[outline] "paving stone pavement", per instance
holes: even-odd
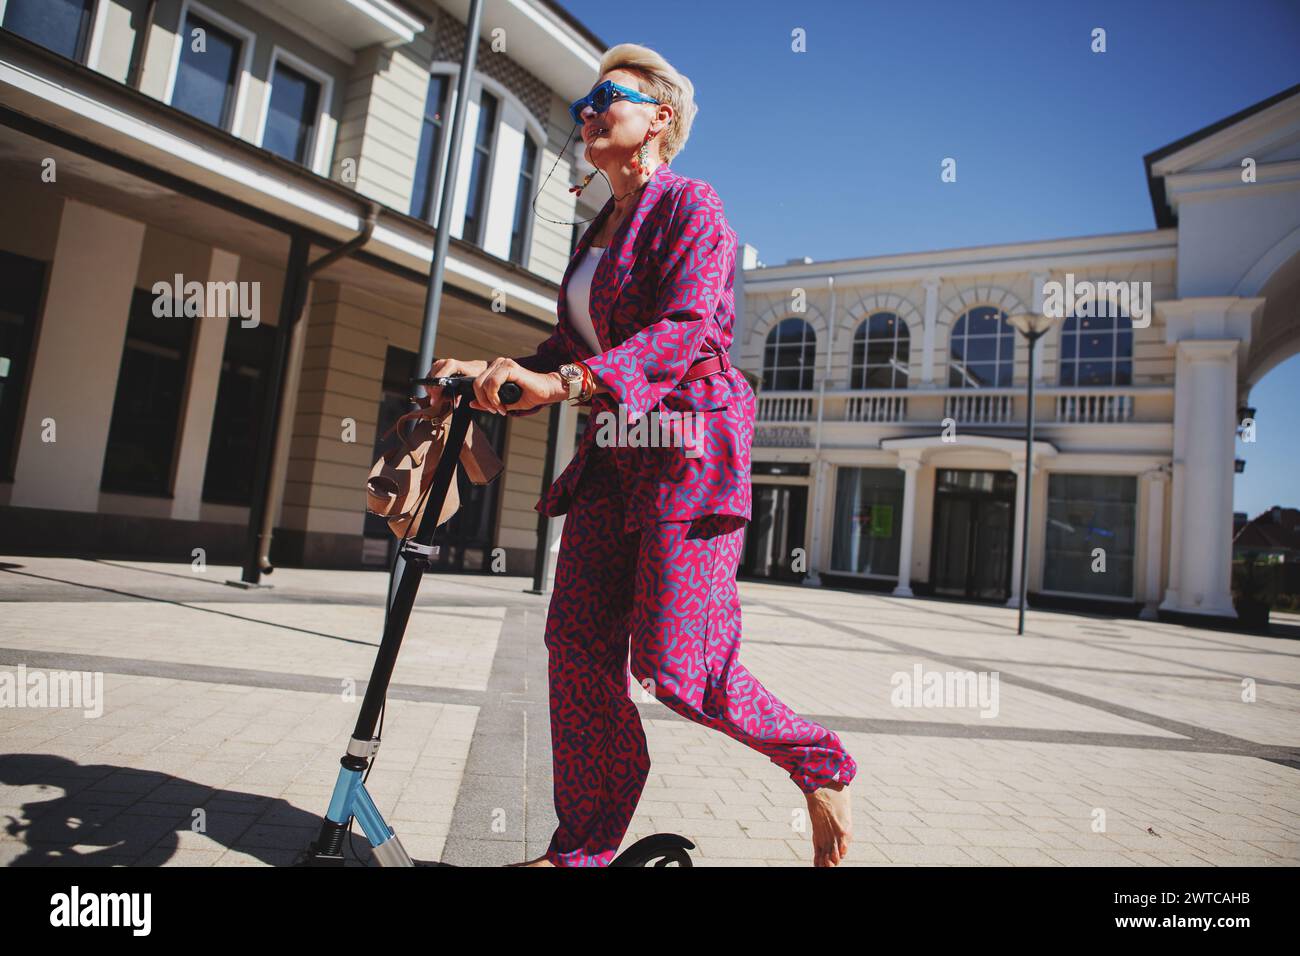
[[[1026,636],[1016,636],[1014,609],[744,581],[742,660],[785,703],[837,731],[860,765],[852,788],[855,838],[845,865],[1294,866],[1300,858],[1300,642],[1086,614],[1030,611]],[[284,865],[315,836],[359,708],[382,629],[384,573],[279,569],[262,590],[229,587],[237,568],[0,555],[0,688],[69,671],[103,682],[94,704],[30,706],[30,697],[0,705],[0,865]],[[541,855],[553,829],[544,624],[548,598],[527,593],[530,579],[506,575],[426,574],[389,690],[381,749],[366,786],[414,859],[495,866]],[[637,692],[652,757],[651,775],[624,845],[659,830],[683,833],[696,843],[695,865],[807,866],[812,856],[802,796],[782,770],[736,741],[687,721]],[[355,827],[356,866],[372,859]]]

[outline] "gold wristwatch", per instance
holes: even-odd
[[[567,389],[567,398],[570,403],[577,404],[580,397],[583,380],[583,374],[581,369],[576,363],[565,363],[559,367],[558,372]]]

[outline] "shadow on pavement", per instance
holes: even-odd
[[[268,865],[290,865],[318,834],[322,814],[306,811],[278,798],[213,787],[165,773],[145,771],[101,763],[81,765],[64,757],[48,754],[0,754],[0,785],[20,791],[21,819],[7,814],[3,832],[25,844],[26,850],[8,862],[10,866],[157,866],[167,862],[180,847],[182,831],[202,832],[213,843],[249,855]],[[371,865],[373,859],[368,842],[356,826],[350,848],[345,850],[348,866]]]

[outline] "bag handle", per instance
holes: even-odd
[[[504,466],[487,437],[477,423],[471,421],[459,457],[460,464],[473,484],[486,486],[500,474]],[[396,431],[404,454],[409,454],[417,467],[421,465],[418,445],[413,446],[399,430],[402,424],[408,421],[429,420],[432,426],[434,443],[430,449],[436,448],[440,455],[442,444],[437,440],[444,435],[448,420],[452,412],[450,399],[443,397],[436,405],[426,397],[413,399],[419,407],[399,417],[380,440],[382,444]],[[394,447],[385,457],[399,450]]]

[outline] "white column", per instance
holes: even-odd
[[[833,373],[833,356],[835,345],[835,337],[838,319],[837,314],[837,292],[834,276],[827,276],[829,298],[828,315],[827,322],[828,326],[826,348],[825,374],[822,381],[830,380]]]
[[[1165,471],[1158,469],[1146,473],[1142,476],[1146,484],[1145,597],[1145,605],[1139,616],[1145,619],[1156,619],[1161,595],[1163,554],[1165,487],[1170,477]]]
[[[1230,588],[1233,489],[1238,361],[1250,343],[1253,325],[1264,305],[1264,298],[1220,297],[1192,297],[1155,303],[1155,314],[1164,325],[1166,343],[1176,347],[1173,469],[1168,586],[1159,610],[1235,617]]]
[[[1177,608],[1181,576],[1181,559],[1183,543],[1182,527],[1179,518],[1183,511],[1184,467],[1176,458],[1171,465],[1170,545],[1166,591],[1161,606],[1168,605],[1172,610]]]
[[[1013,459],[1011,469],[1016,476],[1016,490],[1013,539],[1013,549],[1011,575],[1011,593],[1005,606],[1015,608],[1020,607],[1020,582],[1022,562],[1025,560],[1022,547],[1024,528],[1024,513],[1026,489],[1026,470],[1024,458]]]
[[[1238,340],[1187,339],[1177,343],[1175,381],[1175,462],[1175,485],[1180,511],[1173,519],[1180,525],[1177,591],[1172,584],[1160,608],[1173,611],[1235,617],[1230,590],[1236,387]]]
[[[145,231],[144,224],[68,198],[63,205],[45,305],[39,327],[10,504],[15,506],[96,512],[108,436],[130,310]]]
[[[893,596],[906,597],[914,596],[910,586],[915,518],[917,473],[920,467],[919,456],[900,457],[898,467],[903,470],[905,479],[898,577],[898,583],[893,592]]]
[[[195,319],[197,333],[187,391],[182,416],[171,515],[179,520],[198,520],[213,419],[216,406],[227,330],[232,319],[223,316],[206,316]],[[238,280],[239,256],[223,250],[213,248],[206,280],[212,282],[229,282]]]
[[[802,586],[819,587],[821,582],[818,569],[823,562],[822,553],[824,549],[824,516],[828,512],[827,489],[829,485],[828,476],[832,466],[819,459],[811,463],[811,483],[812,505],[808,512],[811,532],[807,558],[808,566],[807,574],[801,582]]]
[[[934,357],[938,303],[938,293],[941,279],[935,277],[923,279],[922,284],[925,291],[925,304],[923,334],[921,383],[923,387],[934,387]]]

